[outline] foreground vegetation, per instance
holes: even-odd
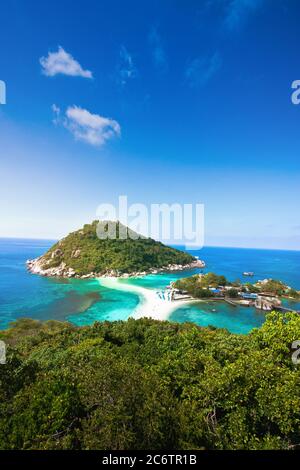
[[[92,326],[77,328],[67,323],[20,320],[10,329],[0,333],[0,338],[8,344],[7,365],[0,365],[0,449],[247,449],[293,449],[300,446],[300,370],[292,363],[290,347],[293,341],[300,338],[300,317],[294,314],[283,315],[271,313],[262,327],[246,336],[231,334],[224,330],[198,327],[193,324],[180,324],[143,319],[124,322],[97,323]]]
[[[161,268],[170,264],[180,264],[184,265],[192,262],[196,259],[189,254],[167,246],[150,238],[141,238],[135,239],[138,235],[118,222],[116,229],[116,239],[100,239],[97,235],[97,226],[100,221],[95,221],[91,224],[87,224],[81,229],[71,233],[66,237],[52,246],[42,258],[42,267],[46,269],[58,267],[63,263],[69,268],[74,269],[75,273],[80,275],[84,275],[92,272],[97,273],[102,273],[112,270],[122,273],[128,273],[146,271],[152,268]],[[128,230],[130,236],[125,239],[120,239],[119,234],[120,227],[124,230]],[[105,230],[105,222],[102,223]]]

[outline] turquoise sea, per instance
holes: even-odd
[[[95,321],[128,319],[141,300],[135,293],[117,290],[101,286],[98,280],[64,280],[45,278],[27,273],[25,264],[26,260],[41,255],[52,245],[54,241],[19,239],[0,239],[0,329],[8,328],[10,322],[22,317],[29,317],[42,320],[50,319],[67,320],[78,325],[90,324]],[[253,281],[270,277],[282,280],[296,289],[300,289],[300,251],[292,251],[247,249],[212,247],[204,247],[204,249],[191,252],[207,263],[204,272],[212,271],[224,275],[230,280],[241,279],[243,271],[254,271],[255,275]],[[262,324],[265,318],[264,313],[248,307],[233,307],[222,302],[200,302],[177,309],[170,315],[169,320],[182,322],[191,321],[203,326],[211,325],[224,328],[236,333],[246,333]],[[151,275],[137,279],[131,279],[129,283],[146,288],[153,289],[163,288],[173,280],[184,275],[190,275],[198,271],[191,271],[183,273]],[[291,308],[300,310],[300,303],[291,303]]]

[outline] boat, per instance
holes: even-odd
[[[254,276],[254,272],[243,272],[243,276],[247,276],[251,277]]]

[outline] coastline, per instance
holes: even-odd
[[[111,289],[120,290],[133,293],[139,296],[140,302],[132,313],[131,317],[137,319],[144,317],[147,317],[158,320],[167,320],[173,311],[183,306],[193,302],[196,300],[183,300],[169,301],[160,299],[157,294],[155,289],[150,289],[128,283],[125,279],[121,279],[118,277],[100,277],[98,280],[100,285]]]
[[[3,329],[8,328],[9,323],[23,316],[46,320],[57,318],[64,322],[66,318],[61,312],[60,306],[63,301],[68,311],[69,321],[73,322],[73,318],[80,318],[80,324],[90,324],[94,321],[110,320],[110,312],[113,312],[112,320],[125,320],[123,306],[114,301],[114,291],[104,295],[100,301],[83,313],[79,314],[70,301],[69,291],[73,291],[79,294],[97,290],[97,284],[101,295],[101,287],[96,279],[87,279],[91,284],[75,279],[71,279],[55,277],[30,276],[25,265],[27,259],[39,258],[41,252],[48,249],[50,245],[38,240],[35,245],[31,240],[20,244],[14,240],[0,240],[3,255],[0,263],[2,270],[2,281],[0,285],[0,294],[3,300],[0,306],[0,324]],[[282,278],[286,284],[296,286],[300,291],[299,274],[300,253],[285,252],[280,255],[276,252],[268,251],[264,252],[244,249],[240,251],[236,249],[210,248],[204,248],[194,252],[200,259],[204,259],[209,270],[224,273],[229,280],[234,281],[245,270],[256,271],[255,281],[263,277]],[[215,302],[206,308],[207,302],[197,300],[181,307],[177,302],[179,314],[174,317],[178,321],[191,321],[202,326],[211,325],[222,328],[227,327],[229,331],[246,334],[263,323],[264,312],[251,308],[239,306],[232,308],[224,302]],[[181,273],[169,273],[157,275],[157,284],[151,276],[149,282],[146,275],[135,281],[130,276],[128,284],[138,284],[147,288],[164,289],[172,281],[177,279]],[[283,307],[289,307],[293,310],[300,310],[300,301],[293,301],[293,305],[284,300]],[[136,300],[132,308],[126,310],[126,318],[132,315],[139,298],[135,296]],[[126,293],[124,289],[123,293],[115,291],[117,299],[121,298],[125,302]],[[171,321],[176,311],[172,311],[168,318],[168,312],[164,317]],[[9,263],[13,270],[6,270]],[[184,275],[190,275],[188,270]],[[216,312],[211,311],[215,308]]]
[[[26,261],[27,270],[32,274],[36,274],[47,277],[52,277],[75,278],[79,279],[104,278],[127,278],[142,277],[151,274],[157,274],[166,272],[183,271],[198,268],[200,269],[205,267],[205,262],[201,260],[197,259],[185,265],[177,264],[170,264],[166,266],[158,267],[153,267],[146,271],[126,273],[122,273],[116,270],[112,269],[102,273],[92,272],[86,274],[80,275],[72,268],[67,266],[64,262],[56,267],[44,269],[43,256]]]

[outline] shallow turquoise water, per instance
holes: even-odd
[[[90,324],[95,321],[127,319],[138,305],[139,297],[133,293],[109,289],[100,285],[97,280],[62,280],[45,278],[27,273],[25,266],[26,259],[41,255],[52,245],[53,241],[37,240],[0,239],[0,329],[7,328],[10,322],[21,317],[30,317],[43,320],[48,319],[68,320],[78,325]],[[254,280],[270,277],[281,279],[296,288],[300,289],[299,267],[300,263],[300,252],[265,250],[255,250],[207,247],[194,254],[205,260],[207,267],[205,271],[212,271],[226,275],[230,281],[241,277],[244,270],[255,272]],[[263,313],[247,307],[232,307],[224,303],[206,303],[200,302],[177,310],[171,315],[170,320],[177,321],[192,321],[202,326],[210,325],[227,328],[232,332],[245,333],[262,324],[265,318]],[[143,278],[131,280],[129,282],[143,287],[155,289],[163,288],[176,278],[193,274],[196,270],[183,273],[173,273],[147,276]],[[294,309],[300,309],[300,304],[293,304]]]
[[[241,334],[245,334],[255,327],[258,327],[262,325],[265,319],[265,315],[263,312],[251,307],[234,307],[223,302],[199,302],[199,303],[191,305],[187,307],[181,308],[172,313],[169,320],[179,322],[193,322],[201,326],[207,326],[209,325],[220,328],[225,328],[234,333]]]

